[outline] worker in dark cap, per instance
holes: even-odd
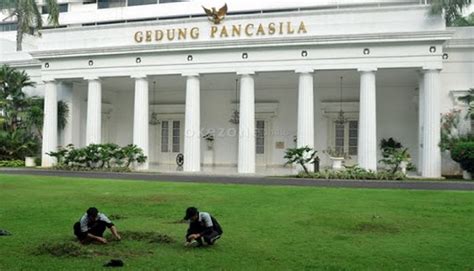
[[[204,242],[209,245],[213,245],[221,236],[223,232],[221,227],[215,218],[206,212],[199,212],[197,208],[193,207],[190,207],[186,209],[184,220],[188,220],[190,224],[186,235],[186,241],[185,246],[189,246],[193,247],[202,246]]]
[[[81,218],[80,221],[75,223],[73,229],[76,236],[81,243],[87,243],[93,241],[105,244],[108,242],[103,236],[104,231],[105,233],[106,228],[109,228],[112,234],[117,240],[121,240],[121,236],[119,235],[115,226],[109,218],[104,214],[99,212],[97,208],[91,206]]]

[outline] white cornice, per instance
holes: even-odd
[[[31,55],[38,59],[48,59],[74,57],[97,55],[110,55],[139,53],[158,52],[185,51],[194,50],[210,50],[240,48],[299,46],[350,44],[364,44],[404,42],[409,42],[434,41],[443,42],[450,39],[455,31],[427,31],[429,32],[389,33],[347,35],[321,36],[286,38],[274,38],[260,39],[238,40],[206,41],[200,42],[187,42],[168,44],[157,44],[91,48],[64,50],[32,51]]]
[[[348,7],[331,9],[309,10],[302,10],[302,9],[286,12],[256,13],[241,15],[227,15],[226,21],[230,21],[242,19],[249,20],[267,18],[286,18],[311,15],[326,15],[350,13],[356,12],[375,13],[383,11],[402,11],[407,10],[407,6],[411,10],[427,10],[430,8],[425,5],[404,5],[400,6],[370,7],[358,6],[360,7]],[[200,22],[209,20],[200,13],[198,14],[187,14],[193,16],[201,15],[201,17],[195,17],[175,19],[167,19],[164,16],[162,20],[145,21],[141,22],[130,22],[123,24],[113,24],[93,26],[87,26],[87,29],[95,30],[104,29],[122,28],[125,26],[158,26],[163,25],[168,26],[175,23],[177,25],[187,23]],[[70,27],[66,28],[56,28],[41,30],[44,33],[54,33],[68,31],[83,31],[85,27]],[[119,20],[147,19],[145,18],[139,18],[136,17],[132,18],[123,18]]]

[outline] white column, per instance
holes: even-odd
[[[198,74],[182,74],[187,77],[186,88],[185,120],[184,150],[184,165],[183,170],[187,172],[199,172],[201,167],[200,158],[201,158],[200,151],[201,136],[200,135],[200,80]]]
[[[440,74],[440,70],[436,69],[425,70],[424,77],[424,104],[423,123],[424,127],[423,138],[423,150],[422,167],[421,171],[423,177],[437,178],[441,177],[441,152],[439,147],[440,139],[440,123],[441,103]]]
[[[42,151],[42,167],[49,167],[53,166],[56,162],[55,158],[48,155],[46,153],[57,151],[58,139],[57,118],[58,120],[57,111],[58,113],[57,106],[58,100],[57,93],[58,83],[54,81],[45,81],[44,106],[43,134]]]
[[[420,71],[418,75],[419,79],[418,83],[419,85],[419,96],[418,117],[418,160],[417,169],[419,173],[421,173],[423,162],[423,132],[424,126],[423,128],[424,115],[423,117],[424,109],[424,92],[425,94],[424,85],[424,75],[422,71]]]
[[[256,154],[255,135],[255,94],[253,73],[241,73],[240,82],[240,110],[239,133],[238,165],[238,173],[255,173]]]
[[[376,69],[364,69],[360,70],[360,106],[359,125],[358,148],[358,163],[361,168],[376,171],[377,169],[377,156],[376,121],[376,78],[375,73]]]
[[[98,77],[86,78],[88,81],[88,88],[87,111],[86,138],[86,145],[93,144],[101,144],[101,109],[102,102],[101,98],[102,96],[101,83]]]
[[[314,101],[313,70],[308,69],[306,70],[298,70],[295,72],[299,73],[298,98],[298,108],[297,131],[297,146],[300,147],[308,146],[314,149]]]
[[[133,135],[133,144],[137,146],[142,149],[147,158],[146,162],[140,165],[138,169],[145,170],[149,169],[149,91],[148,80],[146,76],[136,76],[135,79],[135,87],[134,110]]]

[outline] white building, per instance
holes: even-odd
[[[113,142],[122,145],[133,143],[144,149],[150,160],[142,169],[161,170],[176,170],[175,158],[178,153],[184,153],[184,171],[193,172],[210,170],[242,173],[277,172],[285,163],[284,157],[285,148],[309,145],[319,151],[324,166],[330,163],[323,150],[334,148],[348,152],[351,162],[367,169],[376,169],[380,158],[379,143],[381,139],[393,137],[408,147],[420,174],[426,177],[439,177],[442,171],[452,174],[459,168],[439,150],[440,114],[460,105],[454,99],[474,86],[474,28],[447,28],[441,16],[431,16],[425,0],[343,0],[255,1],[227,0],[228,13],[218,25],[208,19],[201,6],[221,8],[225,1],[193,1],[121,0],[77,1],[63,1],[59,28],[42,30],[42,38],[25,38],[24,52],[15,52],[15,33],[13,24],[6,21],[0,24],[0,62],[26,70],[38,84],[34,94],[45,95],[45,109],[43,153],[54,150],[60,145],[84,146],[90,143]],[[64,131],[56,131],[57,99],[65,100],[70,106],[69,123]],[[338,125],[336,121],[341,107],[347,121]],[[209,145],[202,137],[210,132],[214,137],[214,143]],[[43,154],[43,166],[51,166],[55,161]],[[230,122],[235,110],[240,114],[239,123]]]

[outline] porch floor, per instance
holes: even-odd
[[[152,172],[169,173],[180,173],[188,175],[192,174],[199,175],[228,175],[230,176],[235,175],[242,176],[243,174],[238,174],[236,166],[202,166],[200,172],[196,172],[192,173],[183,171],[182,166],[181,168],[176,165],[168,164],[155,164],[151,163],[148,171]],[[296,170],[290,167],[280,167],[276,166],[272,167],[260,166],[256,166],[256,173],[252,174],[245,174],[243,175],[250,176],[283,176],[292,175],[296,174]]]

